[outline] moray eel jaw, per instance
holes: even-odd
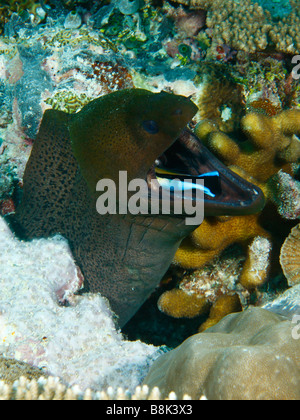
[[[196,135],[187,128],[185,128],[175,142],[161,155],[156,160],[150,169],[147,177],[149,189],[149,197],[152,189],[158,186],[162,188],[170,188],[170,182],[177,178],[178,191],[171,189],[171,197],[173,201],[177,193],[185,189],[196,188],[196,183],[197,179],[202,179],[205,187],[201,187],[203,194],[201,198],[204,202],[204,212],[205,216],[229,215],[240,215],[253,214],[261,211],[265,204],[264,196],[260,188],[247,181],[236,174],[218,160],[201,142]],[[196,194],[185,199],[193,200],[195,206]],[[182,216],[187,216],[183,210]],[[157,179],[157,183],[150,182]],[[186,207],[182,206],[182,210]]]

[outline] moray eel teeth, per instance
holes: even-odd
[[[259,189],[245,181],[229,170],[207,151],[194,134],[186,127],[197,111],[197,107],[187,98],[164,92],[155,94],[142,89],[126,89],[98,98],[87,105],[78,113],[70,115],[60,111],[50,110],[45,111],[23,178],[23,196],[14,216],[10,218],[11,225],[20,238],[27,240],[61,234],[68,240],[72,253],[84,276],[84,291],[99,292],[108,299],[121,327],[131,318],[156,287],[167,270],[181,241],[197,227],[185,224],[186,214],[164,214],[160,211],[156,214],[98,214],[96,207],[99,193],[96,188],[99,180],[108,179],[118,183],[120,171],[126,171],[128,182],[137,178],[146,181],[146,203],[154,190],[161,188],[159,183],[167,185],[175,176],[179,181],[172,197],[195,182],[200,178],[204,180],[204,206],[206,214],[244,214],[259,211],[263,204],[263,195]],[[163,207],[165,197],[159,198],[159,210]],[[187,200],[196,200],[193,194]]]

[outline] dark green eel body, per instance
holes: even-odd
[[[127,89],[98,98],[83,108],[79,113],[70,115],[60,111],[49,110],[45,113],[24,174],[24,184],[22,200],[10,222],[19,237],[26,239],[45,237],[61,234],[68,239],[74,258],[84,274],[84,290],[99,293],[108,298],[113,311],[117,314],[119,326],[123,326],[134,314],[156,287],[168,268],[182,239],[198,226],[185,225],[185,215],[125,215],[113,214],[99,215],[96,209],[97,192],[96,185],[100,179],[107,178],[118,182],[120,170],[128,172],[128,181],[137,178],[146,179],[155,178],[154,162],[160,157],[164,160],[164,166],[173,170],[182,164],[181,170],[191,176],[218,170],[218,190],[213,197],[204,197],[205,215],[244,214],[256,212],[262,208],[264,200],[260,190],[231,172],[210,154],[186,126],[196,113],[197,107],[187,98],[163,92],[156,94],[140,89]]]

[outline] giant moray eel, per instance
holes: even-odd
[[[127,89],[98,98],[87,105],[77,114],[69,115],[61,111],[46,110],[24,174],[24,184],[22,200],[11,220],[12,225],[19,237],[26,239],[51,236],[58,233],[67,238],[76,261],[84,275],[84,290],[94,292],[99,292],[108,299],[113,310],[118,316],[118,322],[121,327],[130,319],[155,288],[168,268],[181,241],[197,226],[185,225],[185,215],[147,215],[113,214],[100,215],[96,210],[97,191],[96,184],[100,179],[107,178],[118,182],[120,169],[128,172],[128,180],[139,178],[147,180],[150,194],[151,182],[159,172],[159,177],[167,179],[172,174],[184,174],[192,179],[202,175],[214,173],[213,180],[209,180],[209,194],[204,195],[205,215],[244,214],[260,211],[264,201],[262,191],[231,172],[212,155],[186,126],[197,111],[197,107],[187,98],[164,92],[156,94],[140,89]]]

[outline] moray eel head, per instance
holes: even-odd
[[[99,292],[108,299],[113,310],[118,316],[119,325],[123,326],[134,314],[156,287],[167,270],[180,243],[196,226],[186,226],[184,214],[164,214],[160,212],[153,214],[99,214],[96,209],[97,195],[96,186],[104,177],[114,181],[118,185],[120,171],[127,171],[127,182],[138,178],[147,181],[145,198],[149,205],[149,194],[153,192],[153,180],[163,188],[176,177],[182,190],[186,188],[195,183],[199,177],[204,180],[204,215],[223,214],[245,214],[259,211],[264,204],[263,194],[258,188],[239,177],[218,161],[186,126],[197,112],[197,107],[187,98],[164,92],[156,94],[140,89],[129,89],[112,93],[94,100],[78,113],[70,115],[60,111],[46,110],[24,174],[23,198],[11,220],[12,227],[22,239],[52,236],[59,233],[68,239],[74,258],[83,272],[86,291]],[[197,200],[192,194],[187,200]]]
[[[254,213],[260,211],[264,204],[264,197],[259,188],[247,182],[231,171],[214,157],[201,143],[195,135],[185,127],[198,110],[195,104],[186,97],[163,92],[157,94],[141,89],[125,89],[99,98],[93,101],[70,119],[69,130],[73,152],[92,195],[95,194],[97,181],[104,178],[111,179],[118,185],[119,171],[127,171],[128,182],[134,178],[147,179],[149,186],[149,193],[154,184],[150,185],[151,180],[158,180],[161,187],[168,186],[168,182],[174,178],[187,179],[192,183],[201,177],[204,181],[204,203],[206,215],[236,215]],[[179,188],[183,188],[190,185],[181,183]]]
[[[141,89],[125,89],[99,98],[86,106],[72,118],[69,126],[70,136],[74,155],[81,169],[82,174],[89,186],[91,191],[95,191],[95,185],[101,179],[105,178],[112,179],[117,183],[120,171],[127,171],[128,181],[137,178],[145,178],[148,171],[157,157],[165,151],[174,141],[196,112],[197,108],[189,99],[182,96],[177,96],[164,92],[157,94]]]

